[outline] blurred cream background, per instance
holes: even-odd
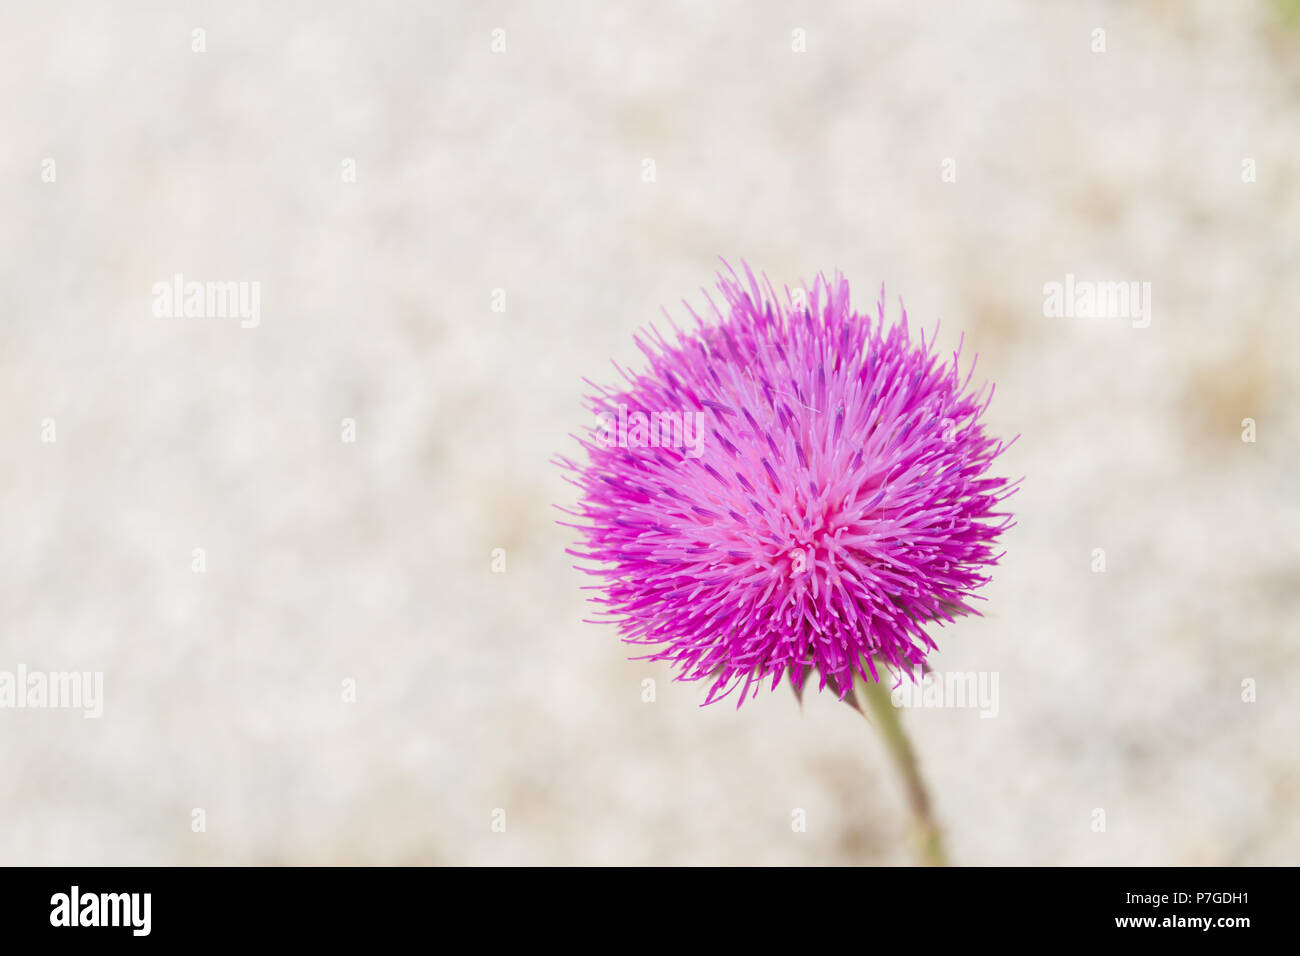
[[[830,698],[797,706],[785,688],[744,705],[701,708],[705,687],[673,683],[666,666],[632,662],[612,627],[591,625],[554,505],[573,500],[551,456],[575,453],[583,376],[610,379],[610,359],[637,362],[632,333],[711,282],[719,255],[766,270],[778,285],[841,268],[867,308],[881,285],[948,348],[962,332],[996,390],[990,426],[1016,442],[1003,471],[1026,478],[984,616],[940,631],[937,669],[999,673],[999,717],[958,709],[907,713],[956,863],[1279,864],[1300,862],[1297,374],[1300,222],[1300,31],[1270,2],[913,5],[844,3],[262,4],[222,3],[6,3],[0,17],[0,516],[0,669],[102,670],[104,717],[63,710],[0,710],[0,862],[27,864],[652,864],[911,863],[901,789],[873,729]],[[154,317],[151,287],[179,272],[191,279],[261,281],[261,325]],[[1044,317],[1043,285],[1065,278],[1152,282],[1153,323]],[[191,572],[193,548],[206,550],[207,573]],[[1258,442],[1241,441],[1244,417],[1257,421]]]

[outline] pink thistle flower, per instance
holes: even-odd
[[[729,267],[718,278],[722,308],[705,295],[716,320],[708,323],[687,306],[697,328],[668,341],[653,327],[635,339],[650,366],[638,375],[617,367],[627,383],[586,398],[599,423],[581,442],[589,457],[585,465],[559,458],[582,495],[575,517],[584,541],[569,553],[593,564],[579,568],[601,579],[594,599],[628,642],[656,648],[642,659],[671,661],[683,680],[712,680],[706,704],[743,685],[737,706],[770,675],[773,689],[785,674],[799,693],[810,672],[844,699],[856,676],[878,681],[877,662],[911,677],[936,647],[924,627],[975,611],[967,604],[999,558],[992,545],[1012,520],[998,505],[1016,487],[985,473],[1006,445],[985,435],[980,419],[994,392],[990,385],[969,393],[971,373],[959,375],[960,346],[949,364],[934,354],[923,333],[914,344],[905,318],[886,327],[883,288],[874,318],[853,311],[845,278],[820,275],[812,285],[780,300],[766,277],[760,283],[746,265],[744,280]]]

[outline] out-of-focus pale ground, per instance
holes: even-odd
[[[636,362],[632,333],[711,281],[718,254],[765,269],[779,285],[839,267],[868,307],[881,283],[950,348],[961,331],[997,390],[990,427],[1018,439],[1002,471],[1025,479],[986,613],[940,631],[937,669],[999,673],[999,716],[954,709],[907,712],[956,863],[1275,864],[1300,862],[1297,381],[1300,219],[1300,33],[1271,2],[886,4],[279,4],[6,4],[0,16],[0,669],[103,671],[103,717],[64,710],[0,710],[0,862],[30,864],[443,863],[911,863],[901,791],[873,729],[829,697],[798,707],[784,687],[744,705],[702,708],[703,686],[673,683],[666,666],[629,662],[612,626],[591,626],[553,504],[573,500],[551,456],[575,453],[583,375],[612,378],[610,359]],[[151,286],[175,275],[262,282],[261,325],[154,317]],[[1152,323],[1044,317],[1043,285],[1065,277],[1152,283]]]

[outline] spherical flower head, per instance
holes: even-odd
[[[729,269],[718,277],[721,306],[705,295],[713,315],[708,322],[687,306],[696,327],[669,340],[652,328],[635,340],[650,364],[640,374],[619,369],[626,385],[597,389],[586,401],[597,423],[584,438],[585,464],[559,459],[583,494],[574,515],[583,543],[570,552],[588,563],[579,568],[600,579],[595,599],[626,641],[654,648],[641,659],[670,661],[683,679],[712,681],[706,704],[742,687],[738,704],[768,676],[774,688],[785,674],[798,692],[813,673],[843,699],[857,676],[878,681],[880,663],[898,675],[914,675],[935,645],[925,628],[974,611],[968,603],[1000,556],[993,545],[1012,520],[999,504],[1015,487],[985,473],[1006,445],[984,434],[980,419],[994,393],[991,385],[969,391],[971,373],[959,374],[960,347],[948,363],[922,335],[913,340],[905,317],[887,324],[883,289],[873,318],[852,309],[847,281],[838,275],[778,297],[769,280]]]

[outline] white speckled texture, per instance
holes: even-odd
[[[985,616],[942,630],[937,668],[1000,673],[1000,716],[953,710],[908,713],[956,863],[1298,864],[1300,525],[1296,392],[1300,331],[1300,25],[1284,25],[1273,2],[920,5],[836,3],[523,4],[222,3],[5,4],[0,19],[0,669],[103,670],[106,712],[98,721],[60,710],[0,710],[0,864],[286,863],[911,863],[901,792],[871,727],[829,698],[798,708],[787,691],[701,710],[703,687],[671,683],[667,668],[631,662],[612,628],[590,625],[553,504],[571,498],[551,455],[574,452],[582,376],[612,376],[609,358],[634,362],[633,332],[709,281],[720,253],[790,282],[839,267],[868,305],[882,282],[950,347],[961,332],[998,389],[989,420],[1001,435],[1020,434],[1004,470],[1025,479]],[[151,286],[174,275],[262,282],[262,324],[154,318]],[[1152,282],[1153,324],[1044,317],[1042,285],[1066,276]],[[357,420],[356,444],[339,441],[343,417]],[[357,703],[340,702],[340,681],[357,680]],[[1258,421],[1258,442],[1241,442],[1242,418]],[[194,547],[207,549],[207,574],[191,573]],[[1106,29],[1107,52],[1090,52],[1092,28]],[[1106,548],[1107,573],[1089,570],[1094,547]],[[356,158],[357,182],[340,182],[343,158]],[[192,28],[207,30],[207,52],[191,52]],[[807,30],[807,53],[791,52],[792,29]],[[792,809],[807,810],[807,833],[791,832]],[[1240,181],[1244,157],[1257,161],[1258,182]],[[943,158],[957,160],[957,182],[940,181]],[[490,831],[493,808],[506,808],[506,833]],[[207,832],[190,832],[194,807],[207,811]],[[1240,701],[1245,678],[1258,681],[1258,702]],[[496,547],[507,549],[507,573],[489,569]],[[44,418],[56,420],[57,443],[40,442]],[[657,680],[657,701],[641,702],[643,678]],[[490,310],[492,289],[506,289],[506,312]]]

